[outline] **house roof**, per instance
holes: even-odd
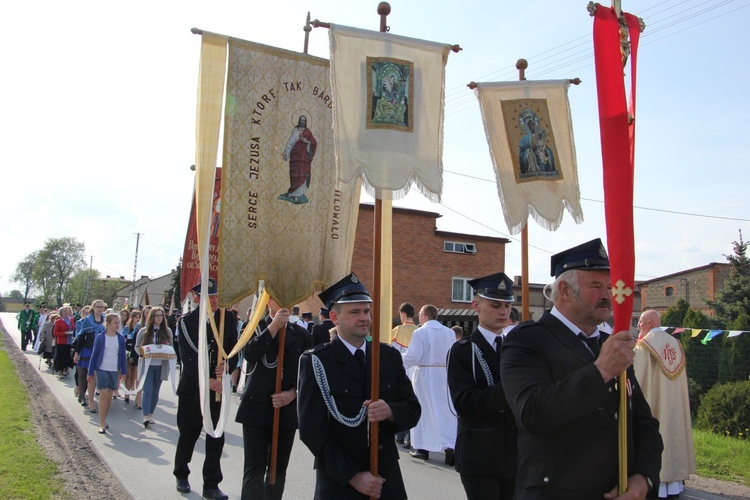
[[[716,266],[728,268],[731,265],[727,263],[721,263],[713,262],[706,265],[680,271],[659,277],[648,280],[638,282],[638,286],[642,286],[647,285],[654,282],[660,281],[682,275],[711,268]]]

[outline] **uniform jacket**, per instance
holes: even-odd
[[[300,368],[298,394],[298,407],[301,439],[314,455],[317,474],[315,498],[320,500],[367,499],[347,483],[356,473],[369,470],[368,426],[366,421],[353,428],[342,424],[330,416],[314,373],[312,363],[312,355],[317,356],[324,366],[330,392],[340,413],[347,417],[355,417],[359,412],[363,402],[369,398],[369,376],[338,337],[329,343],[317,346],[304,353],[300,360]],[[407,498],[398,462],[399,458],[393,433],[408,430],[416,425],[422,411],[403,367],[400,354],[388,344],[380,344],[380,398],[389,404],[395,418],[395,422],[384,421],[379,423],[379,475],[385,479],[381,499],[397,500]],[[369,363],[371,359],[371,343],[367,341],[366,345],[369,374]]]
[[[320,344],[330,342],[330,329],[334,328],[334,323],[330,319],[326,319],[319,324],[314,326],[312,332],[312,347]]]
[[[503,344],[501,359],[502,384],[518,425],[519,463],[516,494],[517,499],[599,499],[618,483],[618,443],[617,419],[619,395],[614,381],[604,382],[589,350],[563,323],[549,313],[545,313],[539,321],[522,323],[510,332]],[[657,494],[662,447],[658,426],[630,367],[628,377],[632,390],[628,420],[628,476],[640,473],[650,478],[654,485],[649,494],[649,499]],[[604,342],[609,335],[601,333],[600,342]]]
[[[189,336],[196,348],[198,348],[198,333],[200,308],[198,307],[188,314],[182,317],[178,324],[180,328],[179,336],[180,340],[179,345],[182,367],[177,392],[178,397],[183,397],[196,400],[200,398],[199,393],[198,370],[198,353],[193,350],[185,336]],[[237,331],[236,316],[227,310],[225,314],[223,340],[223,346],[226,353],[230,352],[237,343]],[[216,378],[214,373],[217,363],[217,346],[212,331],[209,325],[207,333],[209,348],[210,372],[210,378]],[[233,371],[237,364],[237,355],[225,361],[229,366],[229,374]],[[214,319],[218,329],[220,324],[220,312],[218,308],[214,313]],[[211,401],[215,401],[215,391],[210,391]]]
[[[279,336],[273,338],[266,325],[270,324],[272,318],[268,317],[260,326],[262,333],[253,337],[243,350],[244,356],[247,361],[247,372],[245,386],[235,421],[244,424],[265,429],[272,429],[274,411],[270,396],[275,393],[277,355],[279,350]],[[298,366],[300,357],[304,351],[310,348],[310,335],[307,330],[293,323],[287,323],[284,346],[284,357],[281,390],[285,391],[297,387]],[[297,429],[296,400],[280,409],[280,417],[279,424],[281,429]]]
[[[31,330],[36,326],[34,322],[35,316],[34,311],[31,309],[27,310],[23,309],[17,314],[17,324],[19,331],[24,332]]]
[[[516,424],[501,383],[500,366],[500,355],[486,340],[478,329],[470,336],[455,343],[450,352],[448,362],[448,383],[453,404],[458,415],[458,431],[455,450],[456,470],[463,474],[490,476],[505,478],[512,478],[516,476],[518,451]],[[472,344],[477,346],[487,364],[494,385],[490,385],[473,350]]]

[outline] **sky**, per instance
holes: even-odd
[[[194,183],[195,117],[200,37],[189,32],[192,27],[302,52],[307,11],[312,19],[378,30],[377,1],[344,0],[261,2],[251,0],[90,2],[7,2],[0,6],[3,72],[0,82],[0,150],[4,159],[0,174],[4,214],[0,230],[0,294],[22,287],[10,281],[18,262],[52,238],[71,236],[86,244],[86,262],[105,275],[133,277],[137,234],[140,234],[136,275],[161,276],[175,267],[182,252]],[[746,0],[623,0],[622,9],[644,18],[646,25],[639,49],[635,184],[636,280],[645,280],[713,262],[724,262],[741,230],[750,239],[750,145],[750,99],[747,92],[750,1]],[[509,238],[504,271],[511,276],[521,274],[520,235],[510,235],[504,221],[479,108],[468,82],[517,81],[516,59],[528,59],[528,80],[580,78],[583,84],[569,88],[584,222],[578,226],[567,213],[559,230],[551,233],[529,219],[530,281],[548,283],[550,255],[605,234],[601,159],[591,34],[593,22],[583,1],[535,0],[515,3],[483,0],[461,4],[440,0],[392,0],[388,25],[394,34],[459,45],[464,49],[447,62],[442,202],[432,203],[415,190],[393,205],[441,213],[438,230]],[[328,58],[328,31],[319,27],[310,33],[309,54]],[[476,275],[496,272],[482,269]]]

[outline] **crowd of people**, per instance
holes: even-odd
[[[430,460],[430,453],[444,453],[446,465],[455,466],[468,499],[584,499],[677,498],[694,466],[683,355],[680,364],[670,373],[658,359],[671,345],[659,328],[658,313],[647,310],[639,323],[642,338],[637,342],[628,331],[605,334],[599,326],[610,317],[612,296],[607,253],[598,239],[551,256],[551,309],[536,321],[519,322],[511,278],[501,272],[470,281],[478,326],[470,332],[441,325],[435,305],[423,304],[414,322],[416,308],[408,302],[399,307],[401,322],[380,346],[379,399],[370,399],[372,347],[369,292],[353,273],[322,292],[318,324],[307,314],[269,302],[267,313],[238,357],[222,358],[235,347],[243,326],[237,311],[217,308],[217,283],[209,278],[207,291],[199,284],[191,290],[197,307],[184,317],[157,306],[114,312],[100,299],[81,309],[64,306],[52,312],[42,307],[38,316],[27,305],[17,317],[24,350],[33,341],[50,368],[63,378],[76,366],[78,401],[92,413],[100,412],[100,433],[107,434],[107,412],[120,391],[135,396],[146,430],[153,424],[160,386],[170,373],[170,361],[166,358],[144,365],[142,348],[149,345],[174,346],[180,359],[177,419],[178,432],[173,471],[179,493],[190,493],[190,463],[208,413],[214,427],[219,421],[226,376],[242,396],[235,420],[242,425],[244,456],[242,499],[282,499],[296,431],[315,459],[315,499],[408,498],[395,446],[409,447],[413,459]],[[220,488],[224,435],[206,427],[206,455],[202,471],[204,498],[228,499]],[[199,366],[201,295],[221,333],[207,334],[209,400],[200,399]],[[620,391],[627,391],[629,406],[627,418],[627,493],[618,492],[618,418]],[[377,453],[369,453],[371,426],[379,426]],[[626,372],[627,387],[620,387],[616,376]],[[377,457],[377,475],[370,474],[372,457]],[[277,387],[277,370],[282,370],[281,385]],[[661,418],[669,424],[659,431]]]

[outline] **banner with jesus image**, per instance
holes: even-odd
[[[347,184],[338,181],[333,154],[332,101],[329,89],[329,64],[327,60],[246,41],[230,38],[228,45],[228,66],[225,113],[221,221],[219,240],[219,304],[232,304],[253,293],[259,280],[264,280],[267,292],[282,306],[291,306],[346,275],[350,270],[361,183],[357,179]]]

